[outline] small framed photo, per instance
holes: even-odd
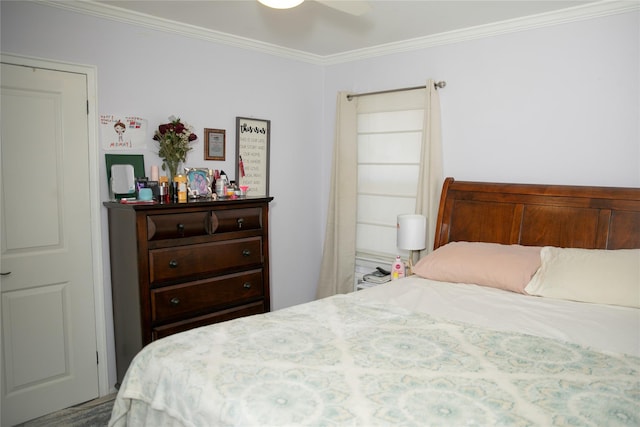
[[[209,176],[209,169],[205,168],[184,168],[187,176],[187,189],[189,198],[205,198],[210,197],[212,193],[210,177]]]
[[[204,131],[205,138],[204,139],[204,160],[219,160],[224,161],[226,154],[226,131],[221,129],[213,129],[205,128]]]

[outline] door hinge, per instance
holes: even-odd
[[[96,350],[96,364],[99,365],[99,354]]]
[[[86,103],[87,111],[87,115],[89,115],[89,102],[87,99]]]

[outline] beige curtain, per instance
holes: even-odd
[[[317,287],[317,298],[322,298],[340,293],[348,293],[353,291],[355,276],[356,231],[357,164],[357,97],[349,101],[345,91],[338,94],[336,113],[336,126],[329,200],[323,255],[319,280]]]
[[[330,192],[322,263],[316,296],[322,298],[340,293],[348,293],[353,291],[355,277],[357,172],[357,112],[358,98],[347,100],[348,93],[342,91],[338,96],[336,112],[336,126]],[[427,80],[425,94],[424,119],[416,212],[428,217],[428,241],[425,253],[432,251],[441,188],[443,181],[439,97],[433,80]]]
[[[418,193],[416,203],[416,213],[427,216],[427,248],[419,254],[422,256],[433,250],[435,229],[437,218],[441,190],[444,178],[443,177],[440,104],[439,95],[434,80],[427,80],[425,95],[425,115],[423,125],[422,150],[419,171]]]

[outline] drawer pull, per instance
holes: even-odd
[[[179,305],[180,301],[180,299],[176,297],[175,297],[171,299],[170,302],[171,305],[175,306]]]
[[[238,229],[242,229],[243,224],[244,220],[244,218],[239,218],[237,219]]]
[[[251,255],[251,251],[247,249],[244,249],[242,252],[242,256],[247,257],[249,257]]]
[[[252,286],[253,285],[249,282],[245,282],[243,285],[244,288],[246,289],[250,289]]]
[[[169,267],[172,268],[177,268],[178,266],[178,261],[176,260],[170,260],[169,263]]]
[[[180,235],[184,235],[185,227],[183,223],[178,223],[177,226],[177,230]]]

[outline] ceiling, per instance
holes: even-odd
[[[599,1],[557,0],[529,1],[525,0],[493,1],[478,0],[464,1],[460,0],[438,1],[424,0],[402,1],[369,0],[370,9],[367,13],[357,16],[336,10],[315,0],[308,0],[293,9],[281,10],[267,8],[255,0],[171,1],[137,0],[133,1],[95,1],[89,3],[133,19],[160,18],[165,25],[181,23],[191,30],[206,30],[224,37],[232,36],[236,41],[255,42],[320,58],[324,58],[356,51],[414,41],[471,28],[480,28],[498,23],[507,24],[534,17],[540,19],[560,11],[572,11],[603,3]]]

